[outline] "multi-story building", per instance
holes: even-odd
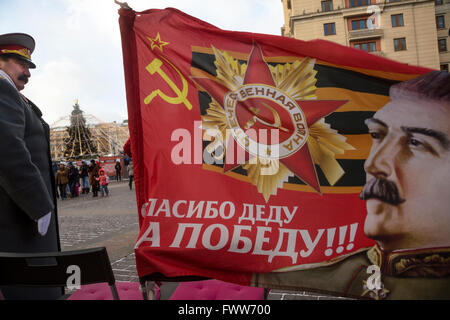
[[[447,51],[449,34],[450,12],[450,0],[282,0],[284,11],[285,23],[281,30],[283,35],[303,40],[324,39],[366,51],[405,63],[437,69],[448,69],[450,61],[450,52]]]

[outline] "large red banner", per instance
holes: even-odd
[[[222,30],[174,9],[139,11],[120,9],[120,16],[131,140],[140,227],[135,250],[139,277],[161,274],[167,277],[194,276],[208,277],[241,284],[271,287],[298,288],[306,286],[291,281],[283,282],[282,275],[334,264],[374,247],[375,241],[365,236],[366,201],[359,199],[366,181],[365,162],[369,154],[372,142],[365,121],[390,101],[389,88],[394,84],[417,77],[431,70],[399,63],[358,50],[319,40],[306,42],[284,37]],[[340,292],[344,290],[327,288],[323,291]]]

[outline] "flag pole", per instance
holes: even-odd
[[[116,0],[113,1],[123,9],[129,10],[133,10],[132,9],[127,3],[128,2],[120,2]]]

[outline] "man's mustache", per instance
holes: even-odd
[[[368,200],[372,198],[375,198],[392,205],[398,205],[406,201],[406,200],[400,197],[398,189],[395,183],[389,180],[385,179],[380,179],[374,178],[366,183],[362,191],[358,197],[363,200]]]
[[[28,82],[28,77],[25,75],[20,75],[17,79],[24,82],[26,85]]]

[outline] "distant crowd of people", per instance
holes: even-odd
[[[100,165],[99,161],[91,160],[90,162],[83,160],[81,166],[78,166],[71,161],[67,163],[63,162],[58,163],[54,162],[53,167],[57,189],[57,197],[64,201],[68,197],[73,198],[77,197],[81,194],[88,194],[92,191],[93,197],[98,197],[99,191],[102,197],[109,196],[110,193],[108,188],[109,182],[109,178],[104,169]],[[120,161],[118,160],[115,165],[115,178],[118,182],[122,180],[122,167]],[[126,161],[128,171],[130,179],[129,184],[130,190],[132,189],[133,175],[132,164]]]

